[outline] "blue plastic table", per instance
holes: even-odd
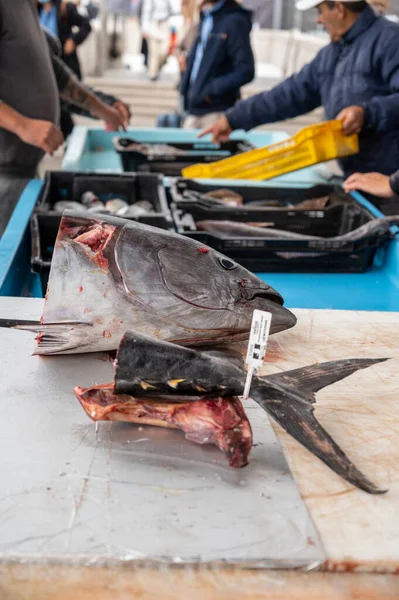
[[[114,149],[112,141],[118,135],[114,132],[107,132],[102,129],[77,126],[69,138],[68,147],[62,166],[63,170],[76,171],[123,172],[121,159]],[[131,137],[139,142],[146,143],[154,142],[158,143],[191,142],[195,141],[199,132],[180,129],[163,129],[131,128],[126,133],[126,137]],[[273,179],[273,186],[278,185],[308,186],[320,183],[325,183],[328,172],[322,164],[311,168],[304,169],[278,178]],[[261,147],[282,141],[288,137],[287,133],[278,131],[265,131],[253,132],[235,131],[230,139],[245,139],[257,147]]]

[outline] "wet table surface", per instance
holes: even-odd
[[[314,568],[324,561],[324,552],[275,434],[264,411],[252,402],[248,403],[247,411],[254,430],[254,446],[249,467],[241,470],[230,469],[224,455],[213,446],[200,446],[186,441],[182,432],[120,423],[100,423],[98,429],[85,414],[72,392],[75,385],[86,386],[113,380],[113,367],[108,355],[80,355],[46,358],[31,356],[34,346],[34,334],[3,328],[1,335],[2,359],[0,363],[0,377],[3,382],[3,392],[0,403],[4,430],[0,438],[0,479],[3,483],[0,498],[0,556],[6,558],[74,561],[80,563],[107,564],[114,561],[154,561],[166,564],[186,564],[222,563],[263,567]],[[28,319],[41,317],[42,300],[1,298],[1,316]]]
[[[106,562],[112,559],[137,560],[146,552],[164,562],[199,561],[198,547],[192,554],[192,538],[187,529],[189,513],[180,513],[180,506],[206,499],[211,487],[217,500],[199,506],[202,529],[212,536],[212,545],[202,547],[202,559],[216,563],[223,550],[228,561],[270,567],[270,539],[265,532],[271,522],[271,535],[283,533],[283,540],[275,548],[287,548],[287,533],[282,523],[287,506],[286,494],[279,494],[280,503],[273,522],[267,508],[270,498],[262,496],[265,473],[273,475],[273,489],[294,491],[285,463],[264,415],[254,418],[255,407],[247,409],[261,443],[253,450],[252,467],[262,481],[251,481],[250,471],[232,472],[226,468],[224,457],[212,448],[196,448],[175,431],[168,441],[163,433],[121,424],[119,428],[102,423],[96,437],[94,425],[87,421],[72,393],[73,385],[104,381],[112,376],[112,365],[103,357],[70,357],[66,360],[30,358],[34,336],[24,332],[2,331],[2,377],[12,383],[12,408],[9,386],[2,396],[3,437],[1,470],[8,469],[8,477],[2,476],[0,527],[0,548],[3,563],[13,559],[73,556],[81,568],[101,557]],[[305,550],[308,568],[321,561],[325,570],[339,572],[399,573],[399,488],[397,467],[399,456],[399,314],[343,311],[297,310],[298,327],[271,338],[264,373],[274,373],[323,361],[347,358],[393,357],[317,393],[316,415],[360,469],[375,483],[390,490],[385,496],[371,497],[344,482],[276,426],[276,431],[322,544],[298,501],[296,543],[308,534],[308,545],[294,545],[279,566],[288,566],[295,551],[297,561]],[[358,585],[346,574],[344,583],[311,574],[313,584],[297,575],[270,575],[270,571],[239,575],[223,568],[220,575],[234,597],[246,598],[251,589],[255,595],[269,582],[271,598],[352,598],[349,594],[363,590],[362,598],[398,598],[398,578],[359,576]],[[41,311],[41,301],[2,299],[1,317],[36,318]],[[221,598],[215,578],[200,573],[191,580],[203,592],[213,590],[209,597]],[[250,489],[256,489],[256,508],[243,510],[244,521],[238,521],[238,498],[244,502]],[[134,535],[133,526],[156,534],[156,545]],[[19,581],[18,563],[8,569],[8,582]],[[149,569],[141,581],[159,581],[159,572]],[[93,573],[76,577],[81,583],[89,579],[101,595],[102,591],[93,580]],[[169,448],[163,462],[154,459],[154,450]],[[178,590],[187,580],[168,571]],[[235,508],[233,520],[227,525],[223,510]],[[254,523],[251,534],[236,524]],[[245,543],[257,531],[259,544]],[[169,539],[168,555],[158,550]],[[145,505],[149,498],[160,498],[160,503]],[[229,533],[225,539],[219,534],[225,526]],[[48,394],[48,382],[58,391]],[[126,575],[121,574],[120,585],[126,585]],[[19,354],[10,351],[15,343]],[[30,389],[29,403],[23,400]],[[221,486],[230,490],[222,495]],[[153,523],[143,520],[152,515]],[[139,465],[141,478],[136,477]]]

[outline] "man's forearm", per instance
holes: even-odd
[[[72,75],[65,87],[60,91],[60,95],[63,100],[76,106],[91,114],[93,116],[100,116],[104,108],[104,103],[92,92],[77,79]]]
[[[89,88],[89,90],[93,93],[103,102],[109,106],[113,106],[118,100],[118,98],[95,89]],[[89,117],[93,117],[88,110],[77,106],[73,104],[64,102],[62,107],[70,112],[76,114],[80,116]]]
[[[21,114],[5,103],[4,102],[0,104],[0,127],[13,133],[20,136],[22,130],[26,124],[27,118]]]
[[[96,118],[103,119],[110,129],[116,131],[121,129],[125,129],[124,115],[114,108],[108,105],[104,102],[93,92],[83,84],[75,77],[71,76],[65,86],[59,90],[61,99],[68,103],[78,107],[84,111],[87,111],[91,117]],[[129,119],[129,115],[125,118]]]
[[[28,145],[37,147],[46,152],[52,153],[58,149],[62,144],[64,139],[60,130],[50,121],[29,118],[23,115],[5,103],[0,103],[0,127],[13,133],[19,137],[24,142]]]
[[[52,53],[51,57],[60,97],[69,104],[80,109],[86,114],[93,117],[100,118],[104,118],[106,107],[106,101],[102,101],[102,98],[98,97],[95,93],[77,79],[72,71],[59,57]]]

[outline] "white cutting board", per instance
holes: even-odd
[[[393,357],[393,359],[357,373],[317,393],[316,416],[356,465],[374,482],[389,492],[384,496],[371,496],[344,482],[291,438],[276,425],[276,429],[297,482],[321,537],[328,559],[327,568],[331,570],[355,571],[360,570],[399,572],[399,313],[384,313],[314,310],[295,310],[299,322],[295,328],[271,338],[264,373],[273,373],[314,363],[349,358]]]
[[[399,313],[380,313],[314,310],[295,310],[298,320],[297,327],[270,338],[266,363],[262,374],[279,372],[320,362],[349,358],[394,357],[389,361],[360,372],[317,393],[316,416],[358,467],[378,486],[390,488],[386,496],[370,496],[343,481],[276,426],[277,431],[298,484],[319,533],[327,555],[327,568],[331,570],[353,571],[358,570],[399,572]],[[24,319],[36,318],[43,301],[25,300]]]

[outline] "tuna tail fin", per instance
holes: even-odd
[[[263,378],[286,387],[291,387],[302,394],[306,394],[308,400],[313,403],[316,401],[315,394],[322,389],[344,379],[358,371],[382,362],[387,362],[388,358],[380,359],[348,359],[317,364],[279,374],[271,375]]]
[[[25,331],[30,331],[38,334],[37,340],[38,345],[33,355],[48,355],[71,351],[77,347],[75,342],[71,338],[70,333],[74,328],[82,326],[92,326],[91,322],[68,321],[56,322],[43,324],[39,321],[9,320],[4,319],[0,321],[0,327],[5,327]]]
[[[362,473],[355,466],[315,417],[314,412],[315,392],[350,375],[360,369],[366,368],[389,359],[363,359],[338,361],[303,368],[285,373],[274,375],[260,379],[260,385],[254,387],[251,395],[283,428],[287,432],[340,476],[358,488],[371,494],[383,494],[387,491],[378,488]],[[267,383],[274,384],[272,390],[268,389]],[[267,387],[262,389],[262,379]]]

